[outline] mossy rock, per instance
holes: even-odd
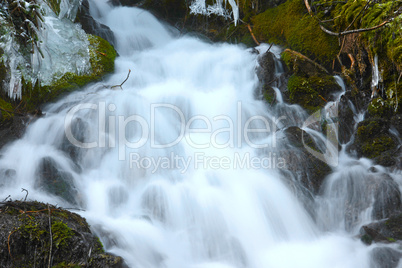
[[[368,107],[368,111],[371,117],[388,117],[392,116],[393,112],[393,110],[389,102],[385,101],[380,97],[377,97],[371,101]]]
[[[359,156],[363,156],[368,158],[381,160],[381,164],[387,166],[391,166],[396,160],[391,160],[393,154],[392,151],[396,149],[397,142],[395,140],[388,132],[390,125],[389,121],[381,118],[370,118],[359,123],[357,127],[356,138],[354,144]],[[384,153],[388,153],[388,158],[381,157]]]
[[[358,124],[357,129],[357,139],[360,141],[364,142],[369,141],[374,137],[381,135],[385,135],[388,131],[390,126],[388,121],[384,119],[378,118],[372,118],[363,121]]]
[[[285,64],[291,74],[296,74],[296,75],[305,77],[316,76],[329,75],[328,71],[322,66],[305,56],[295,51],[289,49],[285,49],[281,54],[281,59]]]
[[[73,91],[91,82],[98,81],[105,75],[112,72],[114,69],[114,61],[117,55],[115,49],[105,40],[100,37],[92,35],[88,35],[90,60],[92,71],[90,74],[86,74],[80,75],[72,73],[66,73],[59,79],[55,81],[50,85],[40,86],[38,84],[32,85],[32,83],[28,81],[24,81],[23,96],[23,100],[26,104],[27,110],[35,110],[39,105],[53,100],[61,95],[61,94]]]
[[[329,99],[331,93],[336,92],[341,90],[340,86],[338,85],[333,77],[328,75],[324,76],[312,76],[308,78],[296,75],[292,75],[289,79],[288,83],[289,97],[290,102],[301,105],[305,109],[312,113],[320,109],[325,106],[327,99]]]
[[[276,98],[276,94],[275,90],[271,87],[267,85],[263,85],[262,92],[264,100],[268,103],[272,105],[275,102]]]
[[[92,234],[85,219],[78,215],[54,206],[36,202],[5,202],[0,208],[0,266],[5,268],[12,267],[48,267],[49,259],[51,256],[50,267],[123,267],[123,260],[119,257],[113,256],[105,253],[99,239]],[[105,266],[97,266],[97,259],[113,259],[115,265]]]
[[[370,244],[373,242],[391,243],[402,240],[402,214],[399,212],[385,220],[383,220],[363,226],[360,231],[361,238],[366,244]]]

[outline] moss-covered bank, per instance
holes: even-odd
[[[104,252],[103,246],[97,237],[92,234],[85,219],[76,214],[54,206],[36,202],[20,202],[11,202],[1,203],[0,208],[0,266],[5,268],[12,267],[57,267],[123,267],[123,262],[122,258],[110,255]]]
[[[254,26],[253,30],[258,39],[265,42],[274,43],[285,46],[300,52],[305,55],[326,65],[330,65],[340,49],[336,38],[328,35],[321,31],[317,21],[308,14],[303,1],[293,0],[289,0],[277,7],[268,9],[264,12],[252,18],[251,20]]]

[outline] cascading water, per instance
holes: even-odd
[[[275,142],[276,128],[273,118],[280,116],[280,110],[271,110],[264,102],[253,99],[258,82],[255,73],[257,56],[238,46],[223,44],[210,45],[193,38],[175,38],[172,30],[161,24],[146,11],[134,8],[119,7],[111,9],[105,1],[91,1],[97,9],[97,18],[114,31],[120,56],[116,61],[116,72],[105,81],[88,87],[46,107],[46,116],[32,124],[23,138],[10,145],[3,151],[0,161],[0,196],[21,197],[20,188],[29,189],[29,198],[64,205],[68,201],[83,207],[85,216],[108,250],[123,257],[130,267],[281,267],[370,267],[370,248],[351,236],[355,234],[347,228],[339,228],[344,219],[341,213],[335,213],[324,229],[319,225],[325,221],[325,212],[321,213],[319,224],[315,223],[300,202],[285,185],[286,178],[279,172],[281,161],[268,153],[280,150]],[[48,194],[39,170],[43,163],[52,164],[69,185],[69,195],[60,197]],[[121,84],[130,68],[133,72],[121,89],[111,89],[110,86]],[[334,197],[323,195],[323,204],[329,204]],[[262,156],[259,149],[268,144],[268,148]]]

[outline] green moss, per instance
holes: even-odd
[[[380,97],[377,98],[372,100],[368,107],[368,111],[371,116],[378,117],[388,117],[392,115],[393,113],[392,107],[390,106],[389,102],[385,101]]]
[[[57,221],[52,223],[52,229],[51,227],[52,232],[52,236],[53,242],[54,244],[57,248],[62,247],[67,245],[67,241],[74,235],[74,233],[66,224],[61,221]]]
[[[99,238],[100,237],[96,237],[96,242],[94,250],[95,254],[101,254],[105,253],[103,244],[102,243]]]
[[[357,136],[360,141],[365,141],[369,140],[376,135],[382,131],[382,127],[379,121],[375,120],[371,120],[364,124],[358,127],[357,132]]]
[[[396,242],[397,241],[393,238],[389,237],[387,237],[387,240],[392,243]]]
[[[288,81],[289,99],[291,103],[295,103],[300,105],[304,108],[311,112],[314,112],[324,106],[326,102],[325,99],[326,95],[333,91],[333,88],[339,89],[333,77],[331,76],[313,76],[308,78],[295,75],[292,75]]]
[[[252,21],[254,25],[254,32],[258,40],[287,46],[304,54],[316,60],[325,65],[329,65],[336,56],[339,50],[337,39],[324,33],[319,27],[317,21],[308,15],[303,1],[294,0],[290,0],[276,7],[269,9],[253,18]]]
[[[362,149],[363,156],[370,158],[374,158],[380,156],[381,154],[382,153],[395,147],[395,143],[391,137],[385,135],[381,135],[381,136],[375,138],[368,141],[363,144]]]
[[[18,228],[18,230],[21,234],[22,237],[26,238],[30,241],[33,241],[40,242],[45,239],[46,233],[47,233],[38,222],[31,218],[25,217],[20,220],[23,221],[23,225]]]

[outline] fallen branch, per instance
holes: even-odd
[[[131,72],[130,68],[126,78],[120,85],[116,85],[111,87],[112,89],[116,87],[120,87],[122,90],[122,85],[127,81]]]
[[[251,28],[250,24],[247,24],[247,27],[254,41],[257,45],[261,45],[260,44],[253,33]]]
[[[311,8],[308,2],[308,0],[304,0],[304,2],[309,14],[312,16],[310,17],[313,17],[313,13]]]
[[[322,30],[326,33],[333,36],[341,36],[349,34],[364,32],[374,30],[384,26],[385,25],[391,22],[393,20],[387,20],[376,26],[368,28],[364,28],[358,29],[353,30],[345,31],[338,33],[333,32],[327,29],[321,25],[320,26],[321,30]]]
[[[320,28],[326,33],[330,35],[337,36],[341,36],[349,34],[364,32],[374,30],[384,26],[385,25],[392,21],[394,19],[389,19],[391,20],[387,20],[376,26],[368,28],[364,28],[352,30],[348,30],[338,33],[333,32],[325,28],[325,27],[320,24]],[[313,13],[311,8],[308,2],[308,0],[304,0],[304,2],[309,14],[313,17]],[[361,13],[364,9],[365,10],[368,5],[371,1],[372,0],[370,0],[354,19],[347,29],[351,26],[356,19]]]

